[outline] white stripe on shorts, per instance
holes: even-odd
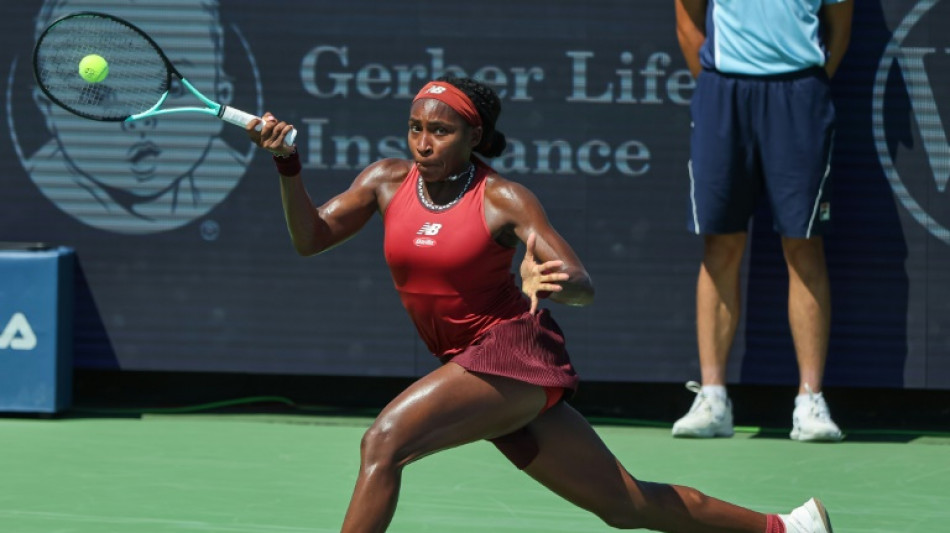
[[[834,140],[834,132],[832,132],[831,139],[826,162],[826,168],[823,176],[814,202],[812,214],[810,218],[808,227],[806,231],[805,238],[811,238],[813,226],[818,214],[818,210],[820,205],[820,201],[825,184],[830,174],[831,166],[831,156],[833,152]]]
[[[695,182],[693,172],[692,161],[688,160],[688,169],[690,181],[690,193],[691,207],[695,231],[695,234],[699,235],[701,234],[697,208],[697,203],[695,199]]]

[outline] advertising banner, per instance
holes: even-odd
[[[594,305],[578,309],[547,303],[563,328],[578,372],[586,380],[675,382],[699,378],[695,330],[695,290],[703,239],[688,232],[690,103],[695,85],[677,44],[673,5],[670,0],[403,2],[372,0],[298,2],[49,0],[15,2],[5,8],[0,56],[6,129],[0,137],[0,241],[43,241],[76,249],[75,365],[88,368],[380,376],[419,376],[438,364],[422,344],[400,303],[382,255],[382,220],[377,216],[354,238],[328,253],[306,259],[294,253],[283,217],[277,177],[269,154],[253,146],[242,129],[207,116],[173,115],[129,123],[89,121],[62,110],[36,87],[31,51],[41,30],[61,15],[77,11],[102,11],[127,18],[151,35],[190,82],[216,100],[258,115],[268,110],[297,127],[306,186],[317,205],[345,189],[364,166],[383,157],[410,158],[406,137],[410,100],[426,81],[445,74],[476,77],[492,85],[504,108],[497,126],[508,137],[508,150],[489,163],[504,176],[528,186],[540,199],[556,229],[571,243],[592,275],[597,291]],[[950,148],[950,41],[940,22],[950,20],[950,2],[943,0],[858,1],[851,47],[833,84],[839,121],[832,164],[832,232],[825,240],[834,301],[827,385],[950,388]],[[787,320],[787,276],[778,239],[765,206],[753,220],[743,274],[743,317],[730,360],[729,380],[746,383],[797,383],[797,368]],[[189,94],[174,86],[168,104],[184,104]]]

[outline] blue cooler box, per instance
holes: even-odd
[[[50,246],[41,244],[0,243],[0,412],[25,412],[52,413],[68,408],[72,400],[73,287],[75,255],[71,248]]]

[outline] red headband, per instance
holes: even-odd
[[[470,98],[463,92],[454,86],[450,84],[442,82],[432,81],[425,85],[414,98],[413,102],[423,98],[436,99],[446,104],[458,113],[471,125],[477,127],[482,125],[482,121],[478,112]]]

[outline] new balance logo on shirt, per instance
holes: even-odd
[[[442,227],[442,224],[425,222],[422,226],[417,232],[417,235],[425,235],[432,236],[437,235],[439,231]]]
[[[416,235],[423,235],[426,237],[417,237],[413,240],[413,244],[417,247],[431,247],[436,245],[437,241],[432,237],[437,235],[442,228],[442,224],[436,223],[425,222],[422,226],[416,233]]]

